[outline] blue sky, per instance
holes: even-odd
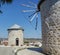
[[[24,37],[27,38],[41,38],[41,18],[39,13],[39,18],[38,22],[39,20],[38,25],[38,29],[36,30],[34,29],[35,25],[35,19],[32,23],[32,24],[29,23],[27,19],[28,19],[30,18],[26,18],[33,13],[32,12],[28,13],[30,12],[26,13],[20,12],[23,10],[29,10],[29,9],[33,10],[33,8],[29,8],[21,6],[21,4],[27,4],[32,5],[28,3],[30,1],[36,4],[38,3],[38,0],[13,0],[13,3],[11,4],[6,5],[8,4],[3,5],[0,9],[3,11],[3,14],[0,14],[0,38],[4,38],[8,37],[8,33],[7,29],[12,26],[12,25],[17,24],[23,27],[24,29]]]

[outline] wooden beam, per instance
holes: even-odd
[[[40,8],[41,4],[46,0],[41,0],[38,4],[37,6],[39,11],[40,11]]]

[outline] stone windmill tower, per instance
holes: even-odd
[[[60,55],[60,0],[41,0],[39,4],[41,14],[42,20],[41,18],[42,22],[42,34],[43,44],[42,48],[43,48],[44,53],[46,53],[50,55]]]
[[[16,24],[13,25],[13,26],[8,29],[8,45],[11,46],[19,46],[23,45],[23,33],[24,29],[18,25]]]

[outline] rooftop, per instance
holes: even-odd
[[[12,26],[7,30],[24,30],[22,27],[16,24],[12,25],[14,26]]]

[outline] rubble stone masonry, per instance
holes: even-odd
[[[41,4],[40,8],[41,14],[42,19],[41,17],[42,23],[42,34],[43,44],[42,49],[43,47],[43,52],[48,54],[49,55],[60,55],[60,0],[46,0]]]

